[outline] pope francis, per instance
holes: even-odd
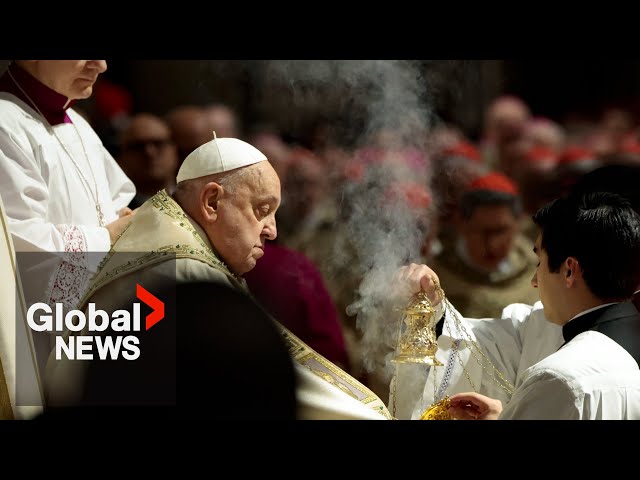
[[[90,301],[104,309],[115,308],[135,290],[136,283],[144,282],[145,288],[151,291],[169,278],[175,278],[177,282],[206,281],[224,283],[238,289],[248,289],[242,275],[252,269],[263,255],[265,242],[277,238],[275,214],[280,204],[280,181],[275,171],[265,156],[250,144],[234,138],[216,138],[214,132],[214,139],[196,149],[185,159],[177,175],[177,187],[173,196],[162,190],[142,205],[129,226],[115,243],[100,267],[79,307],[84,310]],[[307,346],[290,332],[278,324],[294,361],[297,379],[298,419],[382,419],[392,418],[384,403],[366,387]],[[62,405],[73,403],[80,382],[74,373],[83,362],[61,361],[52,358],[47,366],[46,381],[49,404]],[[211,321],[215,321],[214,311]]]

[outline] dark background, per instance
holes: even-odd
[[[528,103],[534,115],[546,116],[560,122],[578,118],[597,119],[604,109],[612,106],[626,108],[636,115],[639,109],[640,89],[640,60],[602,60],[553,59],[546,60],[418,60],[429,83],[430,103],[439,117],[457,124],[473,139],[477,139],[480,133],[483,110],[492,99],[501,94],[507,93],[519,96]],[[276,123],[283,131],[295,134],[311,125],[314,117],[330,112],[338,97],[327,91],[323,91],[316,103],[307,99],[306,104],[297,103],[292,109],[292,90],[267,82],[264,76],[266,60],[237,61],[233,60],[152,60],[136,61],[108,60],[109,69],[103,76],[129,89],[134,99],[134,110],[163,114],[178,104],[202,104],[214,101],[228,103],[239,112],[245,125],[265,121]]]

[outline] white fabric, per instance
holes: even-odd
[[[559,350],[530,368],[524,373],[521,384],[501,414],[500,419],[599,420],[640,420],[640,370],[632,356],[618,344],[603,334],[593,331],[587,331],[578,335]]]
[[[520,304],[509,305],[503,311],[500,319],[474,319],[464,318],[448,303],[443,333],[438,339],[438,350],[436,357],[445,365],[434,369],[418,365],[399,365],[395,395],[390,400],[396,404],[396,417],[402,419],[419,418],[426,408],[434,402],[434,391],[439,390],[445,376],[445,367],[449,362],[451,367],[446,388],[442,395],[473,391],[501,400],[506,405],[511,395],[495,380],[500,378],[486,359],[467,342],[460,340],[455,357],[451,355],[457,340],[471,339],[476,342],[491,363],[511,384],[517,387],[525,370],[532,365],[554,352],[563,344],[562,328],[545,320],[541,301],[532,306]],[[457,328],[452,314],[460,318],[464,330]]]
[[[267,157],[261,152],[250,144],[235,138],[214,138],[214,139],[200,146],[186,157],[179,170],[176,180],[177,183],[187,180],[232,170],[250,165],[267,160]]]
[[[111,243],[107,229],[99,226],[94,199],[85,188],[82,179],[68,155],[53,134],[49,132],[38,113],[13,95],[3,91],[0,95],[0,189],[16,252],[108,252]],[[54,130],[70,151],[95,193],[92,168],[98,188],[98,197],[107,224],[117,219],[117,211],[128,205],[135,194],[135,188],[106,149],[97,135],[83,118],[71,109],[66,111],[78,129],[67,123],[54,126]],[[59,301],[70,307],[80,298],[69,282],[60,282],[61,278],[73,279],[77,285],[78,280],[96,270],[103,255],[76,255],[44,262],[37,262],[26,276],[25,295],[28,302],[46,297],[45,301]],[[86,148],[87,160],[82,144]],[[81,144],[77,131],[82,137]]]
[[[14,418],[19,419],[30,418],[42,412],[43,399],[39,376],[36,366],[30,330],[26,322],[26,311],[19,281],[19,274],[15,270],[15,256],[1,199],[0,200],[0,273],[2,277],[0,284],[0,359],[8,391]]]

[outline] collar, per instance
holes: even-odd
[[[232,272],[228,266],[224,261],[218,252],[214,247],[205,231],[199,224],[199,223],[183,210],[182,210],[186,218],[194,229],[202,239],[206,246],[213,252],[216,257],[225,267],[234,278],[242,283],[244,282],[244,279]],[[171,197],[176,204],[175,199]]]
[[[630,302],[605,303],[598,306],[584,311],[574,317],[562,327],[562,331],[563,337],[566,343],[581,333],[591,329],[598,324],[626,314],[626,307]]]
[[[204,230],[199,224],[199,223],[192,218],[186,211],[182,210],[186,219],[188,220],[192,227],[198,234],[201,238],[207,247],[211,249],[220,260],[219,255],[211,243],[208,236]],[[174,201],[173,197],[171,197]]]
[[[9,75],[9,72],[40,110],[47,120],[52,126],[63,123],[73,123],[65,111],[75,102],[67,97],[58,93],[42,83],[15,63],[11,63],[5,73],[0,78],[0,90],[13,94],[32,108],[37,111],[31,101],[22,92]]]
[[[583,311],[579,313],[570,319],[569,322],[570,322],[584,315],[602,308],[619,303],[620,302],[612,302],[610,303],[602,304]]]

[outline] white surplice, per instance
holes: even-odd
[[[559,350],[528,369],[524,373],[521,383],[502,413],[499,419],[596,420],[640,420],[640,369],[632,356],[617,343],[598,331],[586,331],[576,336]]]
[[[96,194],[107,224],[118,218],[117,211],[128,205],[135,194],[135,187],[106,149],[98,136],[84,118],[70,108],[65,111],[74,124],[64,123],[53,126],[54,134],[44,119],[30,106],[10,93],[0,91],[0,193],[16,253],[27,308],[37,302],[45,302],[53,307],[60,302],[66,310],[75,308],[91,276],[110,247],[110,237],[107,229],[99,225],[95,199]],[[44,366],[50,348],[51,338],[43,334],[33,335],[40,367]]]
[[[417,419],[434,401],[456,393],[474,391],[502,401],[504,406],[511,398],[510,389],[500,375],[512,386],[518,387],[527,368],[555,352],[563,344],[562,329],[546,320],[541,302],[537,302],[532,306],[521,304],[512,304],[505,308],[500,319],[465,319],[448,303],[443,332],[438,339],[438,349],[436,356],[444,366],[433,368],[422,365],[398,365],[396,385],[391,388],[395,393],[390,400],[391,406],[395,402],[396,417],[403,419]],[[458,317],[463,328],[459,328],[454,316]]]
[[[88,275],[96,270],[103,255],[82,255],[81,252],[108,252],[110,245],[109,233],[104,227],[100,227],[94,198],[96,193],[107,224],[117,219],[117,211],[128,205],[135,194],[135,188],[85,119],[72,109],[66,111],[73,123],[65,123],[53,126],[58,140],[41,116],[31,107],[10,93],[1,92],[0,100],[0,190],[16,252],[68,252],[65,258],[41,258],[32,262],[25,258],[18,259],[35,265],[21,265],[27,301],[61,302],[68,308],[73,308],[80,299],[82,287]],[[89,185],[83,183],[83,178],[70,158],[70,152]],[[68,154],[60,142],[65,143]]]

